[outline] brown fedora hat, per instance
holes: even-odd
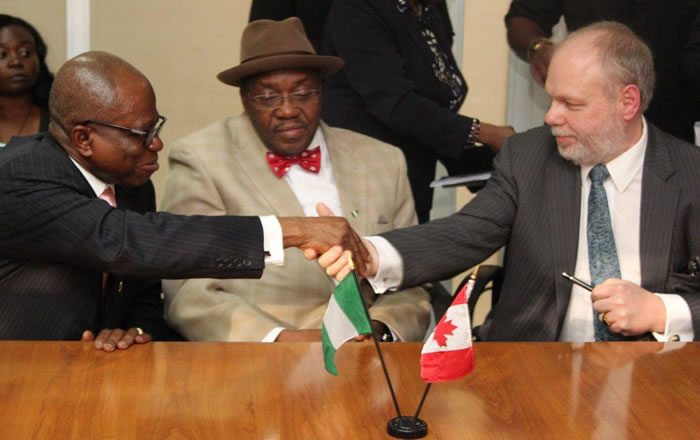
[[[309,68],[319,69],[322,77],[330,75],[341,69],[344,63],[342,59],[334,56],[323,56],[317,55],[306,35],[300,19],[296,17],[291,17],[281,21],[263,19],[254,21],[248,24],[243,33],[241,43],[241,61],[239,65],[221,72],[216,77],[224,83],[239,87],[242,79],[248,76],[280,69]]]

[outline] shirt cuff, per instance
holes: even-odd
[[[399,337],[390,326],[387,325],[387,327],[391,333],[393,342],[402,342]]]
[[[278,220],[275,216],[259,216],[262,225],[264,238],[264,246],[265,256],[264,261],[266,265],[273,265],[280,266],[284,265],[284,259],[283,236],[281,226]]]
[[[286,329],[283,327],[277,327],[273,329],[260,341],[264,343],[275,342],[280,333]]]
[[[403,276],[403,261],[398,251],[385,238],[378,236],[365,237],[375,248],[379,257],[379,269],[373,278],[368,280],[374,291],[380,294],[389,291],[395,291],[401,284]]]
[[[656,293],[655,295],[659,297],[664,304],[666,313],[666,325],[663,333],[653,332],[653,336],[659,341],[667,342],[668,341],[694,341],[694,334],[691,311],[686,301],[680,295],[674,294],[666,294]]]

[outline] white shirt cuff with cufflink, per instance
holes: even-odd
[[[674,294],[670,294],[654,293],[663,301],[666,312],[666,324],[664,333],[652,332],[657,341],[665,342],[672,341],[694,341],[694,332],[692,322],[692,316],[688,304],[680,295]]]
[[[398,251],[385,238],[377,236],[370,236],[365,238],[372,243],[376,249],[379,257],[379,269],[373,278],[368,280],[376,293],[381,294],[387,291],[394,291],[401,285],[403,274],[403,261]]]
[[[284,259],[283,236],[281,226],[276,216],[259,216],[262,225],[264,238],[264,250],[266,254],[264,259],[265,265],[273,265],[280,266],[284,265]]]

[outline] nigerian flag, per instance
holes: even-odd
[[[338,373],[334,361],[335,352],[343,343],[361,334],[368,334],[372,332],[370,322],[362,300],[358,282],[354,270],[336,286],[323,319],[322,332],[322,345],[326,370],[337,377]]]

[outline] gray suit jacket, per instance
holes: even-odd
[[[294,329],[319,328],[334,285],[315,262],[306,260],[298,249],[286,249],[285,266],[267,267],[261,279],[254,282],[243,280],[192,279],[184,281],[164,281],[167,317],[170,323],[189,339],[200,340],[259,341],[276,326]],[[188,136],[172,145],[169,158],[171,167],[163,203],[164,210],[182,214],[249,214],[287,216],[305,216],[304,211],[286,181],[273,175],[265,159],[265,149],[246,114],[226,119]],[[330,156],[342,208],[353,228],[361,234],[375,234],[417,223],[402,153],[397,149],[362,135],[321,124]],[[370,309],[371,318],[382,321],[395,331],[402,340],[421,340],[429,322],[430,304],[427,292],[420,287],[378,297]],[[359,213],[356,218],[349,214],[355,210]]]
[[[487,186],[468,204],[452,216],[416,227],[383,234],[400,251],[404,264],[404,286],[451,277],[480,262],[502,246],[507,245],[504,282],[499,303],[478,336],[485,340],[518,340],[551,341],[558,339],[569,303],[571,284],[561,276],[562,271],[574,271],[578,241],[581,179],[579,168],[561,157],[547,127],[541,127],[513,137],[496,158],[495,171]],[[687,274],[687,266],[690,259],[700,254],[700,194],[698,174],[700,167],[700,149],[670,136],[649,124],[649,141],[643,167],[640,236],[642,287],[657,292],[674,292],[680,294],[690,305],[696,339],[700,336],[700,280]]]

